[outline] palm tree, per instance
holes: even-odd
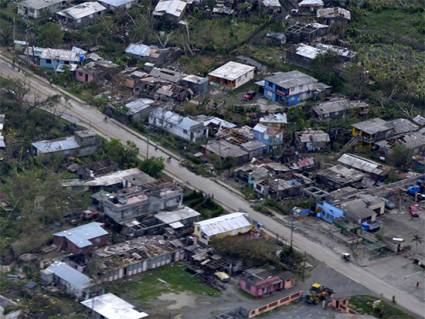
[[[416,234],[415,234],[412,239],[411,242],[415,244],[416,250],[417,251],[419,246],[423,243],[423,239],[420,235]]]

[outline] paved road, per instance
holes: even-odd
[[[300,235],[295,232],[294,237],[294,245],[300,250],[323,262],[328,266],[379,295],[390,299],[395,295],[398,304],[419,316],[424,318],[425,306],[418,299],[404,291],[400,290],[369,273],[366,268],[361,268],[353,264],[344,263],[340,256],[330,249]],[[119,139],[123,142],[130,141],[134,142],[139,149],[141,157],[145,157],[148,151],[150,156],[160,156],[167,158],[170,153],[162,148],[155,149],[152,145],[148,146],[144,137],[137,133],[112,120],[104,121],[104,115],[95,108],[74,97],[68,96],[68,98],[57,105],[57,110],[64,118],[95,130],[104,137]],[[195,174],[183,167],[179,164],[178,155],[166,164],[166,172],[170,175],[194,188],[209,194],[213,194],[215,199],[226,208],[232,211],[245,211],[254,219],[263,224],[265,228],[283,238],[289,238],[290,234],[289,228],[254,210],[245,199],[212,180]],[[24,80],[32,91],[33,96],[43,98],[59,94],[68,94],[61,89],[49,85],[46,80],[29,73],[19,72],[13,68],[0,55],[0,76],[10,78]]]

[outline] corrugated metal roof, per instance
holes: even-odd
[[[287,117],[286,113],[275,113],[273,114],[269,114],[264,116],[260,118],[260,123],[276,123],[287,124]]]
[[[337,161],[348,166],[358,169],[362,171],[379,175],[383,173],[383,170],[379,167],[383,166],[380,164],[365,158],[363,158],[359,156],[351,154],[343,154]]]
[[[134,309],[135,307],[131,304],[111,293],[107,293],[93,298],[82,301],[81,304],[82,304],[91,310],[96,312],[104,318],[109,319],[139,319],[143,318],[148,317],[148,314],[144,312],[139,312]]]
[[[179,0],[160,0],[156,6],[153,13],[155,15],[163,15],[164,13],[175,16],[175,17],[180,18],[184,11],[186,7],[187,3],[183,1]]]
[[[60,278],[71,285],[75,289],[81,290],[90,286],[91,286],[92,282],[90,278],[77,270],[73,268],[64,262],[57,261],[52,264],[45,270],[52,273],[56,276]]]
[[[208,236],[212,236],[232,231],[235,231],[239,229],[247,227],[252,226],[251,222],[248,219],[246,213],[237,212],[202,221],[195,223],[195,225],[198,225],[201,231]]]
[[[56,13],[62,16],[76,20],[81,19],[88,16],[107,10],[104,6],[97,2],[84,2],[72,7],[60,11]]]
[[[89,239],[94,239],[101,236],[107,235],[108,233],[102,226],[102,224],[97,222],[90,223],[73,228],[54,234],[53,236],[64,237],[76,245],[77,247],[82,248],[93,245],[92,244]]]
[[[183,208],[172,211],[167,211],[161,212],[156,214],[155,217],[156,218],[164,223],[169,224],[170,224],[183,220],[195,217],[200,216],[200,213],[196,211],[189,207],[183,207]]]
[[[184,117],[178,114],[163,108],[157,108],[150,113],[150,116],[154,118],[160,119],[164,121],[163,125],[164,127],[166,122],[167,123],[175,125],[183,129],[191,130],[190,129],[195,126],[202,125],[204,125],[203,124],[188,117]]]
[[[352,19],[351,18],[351,14],[350,11],[343,8],[338,7],[335,7],[331,8],[322,8],[317,10],[317,17],[320,18],[331,18],[342,17],[348,20]]]
[[[300,7],[305,6],[324,6],[324,4],[322,0],[302,0],[302,1],[298,3],[299,8]]]
[[[290,88],[319,82],[318,80],[306,74],[296,70],[288,72],[278,72],[270,76],[265,78],[265,80],[278,85],[283,88]]]
[[[52,140],[44,140],[32,143],[32,146],[36,148],[39,153],[51,153],[60,151],[76,149],[80,147],[80,146],[77,142],[74,136],[63,138]]]
[[[151,49],[150,46],[140,43],[130,43],[128,47],[125,49],[125,53],[134,55],[142,57],[148,57],[150,54]]]
[[[140,98],[125,104],[125,105],[128,110],[127,114],[135,114],[151,106],[153,102],[155,101],[147,98]]]

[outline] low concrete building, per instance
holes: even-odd
[[[37,156],[40,156],[44,158],[48,158],[52,156],[62,156],[66,157],[73,156],[80,157],[92,155],[96,151],[98,146],[100,142],[98,135],[94,132],[90,130],[83,130],[75,132],[74,136],[62,138],[51,140],[44,140],[32,143],[32,153]]]
[[[75,71],[75,79],[80,82],[88,83],[92,82],[101,83],[105,81],[109,81],[113,79],[119,67],[119,66],[109,61],[92,61],[88,63],[78,67]]]
[[[375,146],[380,154],[385,157],[389,156],[392,152],[394,147],[398,145],[403,145],[407,149],[411,151],[415,155],[420,155],[425,154],[425,132],[411,132],[413,133],[403,134],[386,140],[380,141],[375,143]]]
[[[208,157],[215,157],[222,161],[230,161],[234,164],[239,164],[249,161],[249,153],[243,149],[238,145],[233,144],[225,140],[214,140],[210,141],[205,145],[203,146]]]
[[[69,294],[74,295],[78,298],[82,298],[90,292],[90,288],[93,284],[92,280],[89,277],[65,263],[66,262],[56,261],[48,267],[41,271],[41,278],[42,282],[46,285],[52,284],[56,286],[62,290],[62,292]]]
[[[218,68],[208,74],[209,81],[220,85],[229,89],[235,89],[245,84],[254,78],[255,72],[255,67],[248,65],[239,63],[237,62],[231,61]]]
[[[249,158],[249,159],[256,158],[260,158],[264,156],[267,153],[268,149],[267,145],[266,145],[260,141],[254,140],[253,140],[241,144],[240,146],[244,151],[248,152]]]
[[[222,238],[230,236],[234,236],[239,234],[243,234],[249,232],[253,227],[253,226],[247,214],[245,213],[236,212],[209,219],[194,223],[194,234],[201,243],[208,245],[209,241],[216,238]]]
[[[357,115],[367,115],[369,110],[369,106],[366,102],[350,100],[343,98],[336,98],[328,101],[322,102],[312,107],[312,113],[315,118],[320,121],[325,121],[335,119],[343,118],[350,114]]]
[[[155,101],[151,99],[145,98],[138,98],[138,99],[128,102],[125,105],[125,113],[130,121],[133,122],[138,122],[143,121],[149,117],[149,115],[155,107]]]
[[[193,91],[194,94],[199,95],[203,95],[207,93],[208,91],[208,77],[203,77],[191,74],[186,76],[181,80],[181,84],[186,87]]]
[[[198,143],[207,138],[208,134],[208,129],[204,127],[203,123],[194,120],[189,117],[185,117],[171,111],[169,111],[163,108],[157,108],[150,113],[149,118],[149,124],[150,124],[158,128],[162,129],[175,136],[190,142]]]
[[[333,7],[329,8],[322,8],[317,10],[316,19],[317,17],[318,22],[330,25],[335,25],[340,27],[344,27],[348,24],[351,19],[351,14],[349,10],[343,8],[337,7]]]
[[[86,255],[91,253],[97,248],[107,245],[108,241],[108,232],[103,228],[101,223],[94,222],[86,224],[80,226],[65,230],[54,234],[53,239],[54,244],[61,250],[74,254],[82,254]]]
[[[313,15],[315,16],[318,9],[324,8],[324,4],[323,0],[302,0],[302,1],[298,3],[298,11],[297,13],[301,15]]]
[[[71,0],[26,0],[18,3],[18,11],[17,11],[19,15],[36,19],[40,18],[44,14],[50,15],[54,14],[66,6]]]
[[[171,263],[183,260],[185,255],[182,243],[177,240],[167,240],[160,236],[142,236],[131,240],[96,250],[94,254],[98,262],[98,267],[95,275],[97,282],[108,282],[125,278],[153,269],[158,268]]]
[[[108,319],[138,319],[145,318],[149,316],[146,312],[140,312],[136,310],[134,305],[131,304],[111,293],[107,293],[83,301],[80,303],[90,310],[91,314],[97,315],[97,318]]]
[[[295,284],[295,277],[292,273],[288,272],[284,273],[281,275],[275,271],[261,268],[257,268],[255,269],[249,269],[245,271],[244,275],[239,282],[239,287],[244,291],[254,297],[259,298],[265,297],[283,289],[288,289],[292,288]]]
[[[292,25],[287,28],[286,33],[288,41],[293,43],[308,42],[308,43],[312,42],[318,38],[327,35],[329,31],[329,26],[325,24],[315,23],[306,23],[308,24],[301,23],[297,23]]]
[[[295,142],[299,150],[303,152],[313,152],[320,151],[324,150],[329,147],[330,141],[329,134],[321,130],[305,129],[307,130],[296,132],[295,135]]]
[[[103,13],[106,9],[104,6],[97,2],[85,2],[76,5],[72,7],[57,12],[57,15],[60,22],[65,25],[75,27],[86,25],[98,19]]]

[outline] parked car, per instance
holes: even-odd
[[[388,199],[384,199],[385,204],[385,208],[391,210],[395,208],[395,204],[390,200]]]
[[[243,100],[246,101],[250,101],[254,99],[256,95],[256,92],[254,91],[250,91],[246,92],[243,96]]]

